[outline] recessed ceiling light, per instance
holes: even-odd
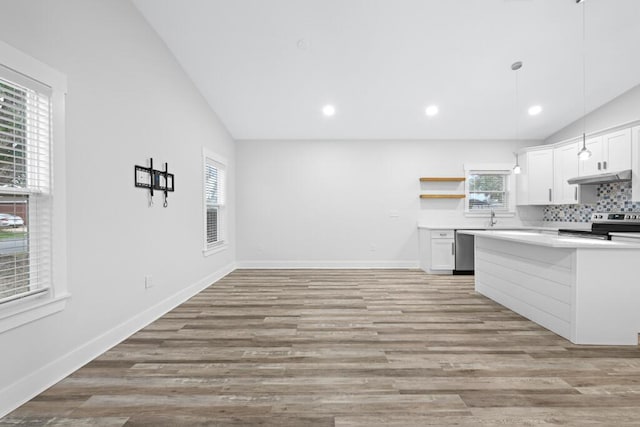
[[[438,106],[434,105],[430,105],[432,106],[427,107],[425,111],[425,114],[430,117],[435,115],[438,114],[439,110]]]
[[[335,115],[336,110],[334,106],[329,104],[330,105],[325,105],[322,109],[323,114],[328,117]]]
[[[533,105],[535,106],[531,106],[528,110],[528,114],[532,116],[534,116],[540,114],[542,111],[542,107],[539,105]]]

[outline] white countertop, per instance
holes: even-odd
[[[609,233],[611,236],[620,237],[624,237],[635,238],[640,239],[640,233],[636,233],[618,232],[613,232]]]
[[[549,247],[562,248],[585,249],[636,249],[640,250],[640,243],[635,243],[619,241],[614,241],[554,235],[531,232],[524,230],[459,230],[459,232],[480,237],[485,237],[508,241]]]
[[[549,231],[558,231],[559,228],[582,230],[590,230],[591,228],[590,223],[584,223],[584,225],[579,225],[563,227],[553,226],[527,226],[521,225],[517,226],[501,225],[497,225],[492,227],[486,226],[479,226],[473,225],[467,226],[459,224],[455,225],[437,225],[439,226],[423,224],[418,224],[418,229],[439,230],[485,230],[489,231],[494,230],[526,230]]]

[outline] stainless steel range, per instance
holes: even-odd
[[[559,229],[558,235],[568,235],[572,236],[607,240],[611,239],[610,233],[615,232],[640,232],[640,213],[609,212],[593,213],[591,219],[592,224],[590,230]]]

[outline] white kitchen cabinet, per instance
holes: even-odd
[[[632,141],[631,134],[632,130],[629,128],[586,139],[586,147],[592,152],[592,156],[588,160],[580,161],[580,176],[585,176],[610,172],[614,172],[631,169],[631,150]]]
[[[517,205],[558,205],[584,203],[596,203],[596,186],[586,186],[570,185],[566,181],[579,175],[579,160],[577,155],[581,142],[575,141],[543,149],[535,148],[520,155],[524,160],[521,174],[517,176]]]
[[[636,126],[631,129],[632,148],[631,152],[632,168],[632,201],[640,201],[640,126]]]
[[[454,229],[422,228],[419,230],[420,250],[420,267],[426,272],[430,274],[451,274],[455,267],[455,248]]]
[[[584,185],[568,184],[567,180],[579,176],[579,165],[580,161],[577,154],[581,145],[581,142],[571,142],[563,145],[555,146],[553,150],[554,178],[553,193],[553,199],[552,204],[557,205],[561,205],[585,203],[589,204],[597,202],[597,190],[596,186],[590,185]]]
[[[431,270],[455,270],[455,243],[453,230],[448,231],[440,230],[436,230],[432,232],[431,243]]]
[[[533,150],[526,153],[527,168],[526,177],[528,184],[527,204],[532,205],[547,205],[552,203],[553,199],[553,190],[554,180],[553,175],[554,171],[553,158],[553,148],[544,148],[546,149]]]
[[[588,160],[582,161],[576,156],[583,144],[582,138],[549,146],[529,147],[519,154],[522,173],[517,176],[517,205],[588,204],[597,202],[597,185],[569,185],[566,180],[576,177],[618,172],[632,169],[633,185],[632,201],[640,201],[640,125],[587,138],[585,142],[592,155]]]
[[[603,163],[603,168],[605,172],[614,172],[631,169],[631,145],[632,139],[631,134],[632,130],[629,128],[607,134],[603,136],[604,145],[607,157]]]
[[[553,173],[554,179],[553,204],[574,204],[579,203],[579,190],[578,185],[571,185],[567,183],[567,180],[578,176],[579,172],[579,160],[577,154],[579,150],[579,143],[575,142],[553,148],[553,161],[554,169]]]
[[[598,174],[603,172],[601,169],[604,158],[603,138],[604,137],[600,136],[587,138],[585,144],[588,150],[592,153],[589,159],[579,161],[579,176],[585,176]],[[582,143],[580,143],[580,147],[582,147]],[[578,152],[576,150],[576,158]],[[599,165],[600,169],[597,169]]]

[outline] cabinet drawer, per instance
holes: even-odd
[[[454,231],[452,230],[432,230],[431,234],[431,238],[433,239],[448,238],[454,238]]]

